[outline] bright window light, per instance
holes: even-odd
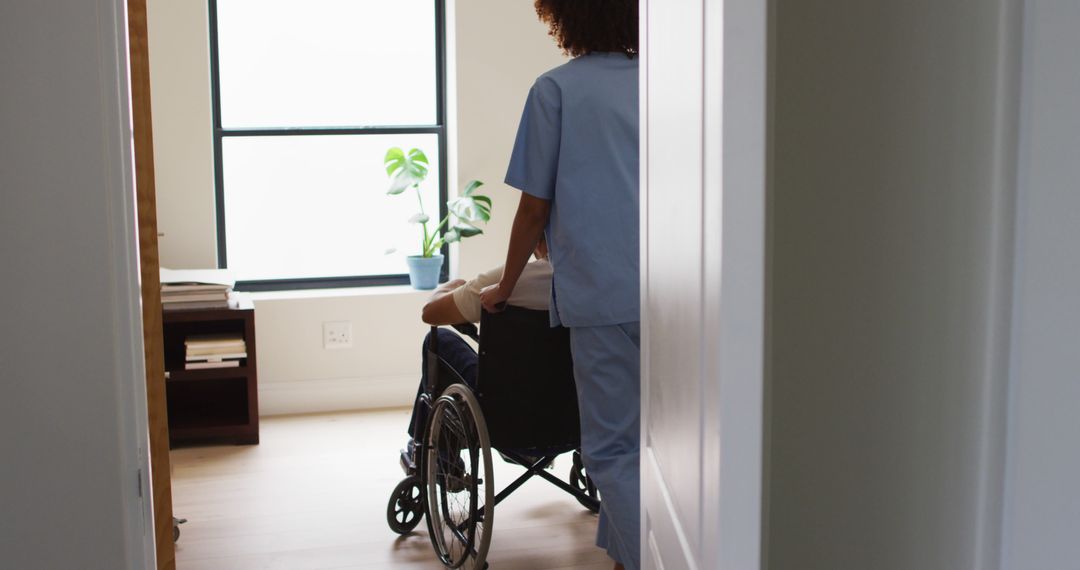
[[[437,149],[437,135],[391,135],[227,137],[223,148],[226,222],[229,267],[241,281],[401,274],[405,267],[404,255],[419,254],[421,236],[420,227],[406,222],[420,208],[414,189],[393,197],[386,194],[389,183],[381,159],[388,147]],[[438,177],[432,176],[421,186],[424,210],[435,218],[439,210]],[[438,172],[437,154],[428,150],[431,172]]]
[[[222,127],[233,128],[403,125],[427,125],[436,124],[436,50],[434,1],[428,0],[218,0],[218,50],[220,77]]]
[[[445,127],[441,117],[443,33],[442,0],[208,0],[211,11],[211,48],[215,117],[215,157],[219,213],[219,251],[224,264],[237,276],[238,288],[254,290],[349,286],[407,282],[405,256],[420,253],[421,228],[407,222],[422,206],[433,221],[439,220],[446,200]],[[387,196],[389,181],[382,162],[387,149],[394,147],[423,149],[431,164],[419,196],[411,189],[400,195]]]

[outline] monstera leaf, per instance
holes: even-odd
[[[472,237],[484,233],[481,229],[475,227],[467,224],[461,223],[444,233],[443,238],[443,243],[454,243],[459,241],[464,238]]]
[[[483,233],[481,229],[475,227],[467,224],[460,224],[455,226],[454,230],[460,233],[461,237],[464,238],[472,237]]]
[[[489,197],[474,193],[483,183],[477,180],[472,180],[467,185],[461,196],[448,203],[449,210],[458,218],[468,223],[468,226],[476,232],[469,234],[464,231],[461,232],[461,237],[469,237],[481,233],[479,229],[471,226],[477,222],[486,222],[490,220],[492,202]]]
[[[384,159],[384,164],[387,174],[391,179],[391,185],[386,194],[393,195],[400,194],[409,188],[419,184],[425,179],[428,173],[429,161],[423,151],[414,148],[405,153],[400,147],[395,147],[388,150]]]

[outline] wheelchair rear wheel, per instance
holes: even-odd
[[[576,489],[595,499],[599,500],[599,493],[594,483],[588,476],[585,470],[581,456],[580,451],[574,451],[573,456],[573,463],[570,474],[570,484]],[[598,506],[587,502],[579,498],[578,502],[592,512],[595,513],[599,512]]]
[[[443,565],[449,568],[484,568],[493,520],[494,488],[490,442],[480,406],[471,390],[459,383],[447,388],[435,402],[425,442],[424,480],[426,485],[425,513],[432,544]]]

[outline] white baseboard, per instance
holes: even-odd
[[[260,416],[266,416],[401,407],[411,406],[415,398],[420,376],[414,374],[406,376],[392,376],[353,378],[313,379],[261,383],[259,387],[259,400]]]

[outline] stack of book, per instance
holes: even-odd
[[[224,368],[239,367],[241,359],[247,358],[245,339],[239,334],[219,334],[217,335],[190,335],[185,340],[185,369]]]
[[[161,295],[163,308],[167,310],[180,309],[214,309],[230,307],[230,295],[234,282],[224,270],[171,270],[162,268],[161,273]]]
[[[164,309],[205,309],[228,308],[230,288],[222,285],[190,283],[178,283],[176,284],[162,284],[162,304]]]

